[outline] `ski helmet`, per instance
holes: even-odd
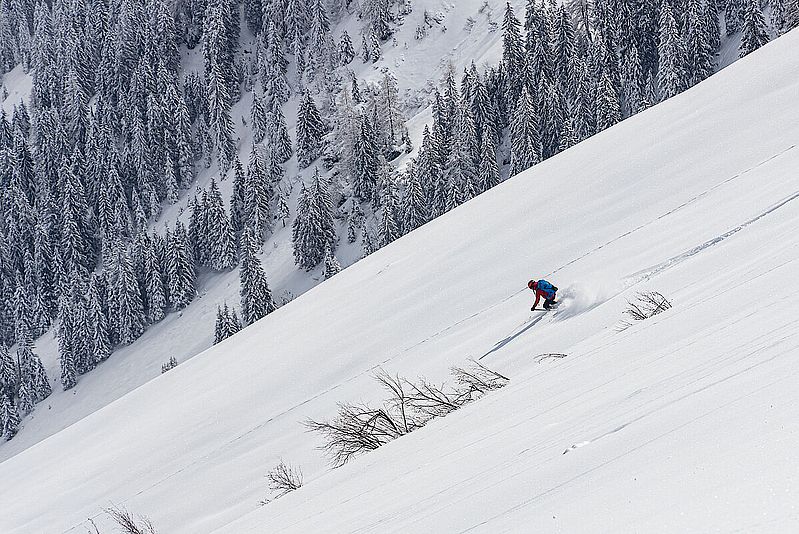
[[[530,280],[528,283],[528,288],[532,290],[533,290],[536,288],[537,284],[538,283],[534,280]]]

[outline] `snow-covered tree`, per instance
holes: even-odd
[[[336,232],[333,217],[333,205],[327,181],[322,178],[316,168],[310,187],[302,186],[299,195],[297,210],[297,216],[292,227],[292,238],[294,251],[295,263],[302,268],[308,271],[313,270],[324,258],[325,251],[328,247],[333,251],[335,246]]]
[[[208,201],[205,207],[207,211],[206,216],[209,223],[207,237],[209,248],[211,269],[222,271],[232,268],[236,262],[236,256],[235,235],[223,203],[222,197],[215,180],[212,178],[208,193]]]
[[[318,110],[310,94],[306,92],[302,96],[298,110],[297,121],[297,151],[298,161],[301,167],[307,167],[322,154],[322,139],[326,132],[326,128],[322,120]]]
[[[512,115],[510,128],[511,140],[511,175],[517,174],[540,162],[542,150],[536,115],[531,96],[525,86],[522,90],[520,98]]]
[[[196,294],[195,283],[195,270],[192,258],[190,256],[186,229],[180,221],[176,221],[174,231],[167,234],[166,263],[166,273],[169,301],[173,309],[178,310],[185,308],[194,298]]]
[[[659,52],[660,62],[658,74],[661,96],[665,99],[680,93],[686,88],[686,74],[685,70],[686,60],[685,46],[669,5],[665,4],[661,12],[660,21],[660,41]]]
[[[328,247],[325,252],[324,262],[323,275],[326,280],[329,279],[337,274],[341,271],[341,266],[334,253]]]
[[[275,309],[265,272],[257,255],[257,243],[252,229],[248,228],[243,232],[241,245],[242,257],[240,268],[240,290],[242,318],[246,324],[251,324],[262,318]]]
[[[739,49],[741,58],[764,45],[769,41],[769,36],[764,17],[759,4],[758,0],[745,0],[741,43]]]

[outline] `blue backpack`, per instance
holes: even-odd
[[[537,282],[537,288],[542,291],[546,293],[551,296],[548,298],[553,298],[558,288],[547,281],[542,279]]]

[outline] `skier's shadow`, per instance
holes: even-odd
[[[517,333],[513,334],[498,342],[493,348],[483,355],[478,358],[478,361],[489,355],[501,349],[508,344],[520,336],[533,327],[539,322],[543,319],[546,314],[542,313],[541,315],[533,320]]]

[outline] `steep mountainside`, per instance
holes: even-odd
[[[232,337],[0,464],[0,479],[16,481],[0,489],[2,532],[85,532],[87,516],[109,529],[102,507],[116,504],[149,516],[162,532],[359,531],[514,531],[520,528],[553,531],[789,531],[798,524],[792,496],[797,428],[797,281],[799,198],[796,183],[799,131],[798,31],[793,31],[686,92],[612,127],[492,189],[378,251]],[[508,387],[332,472],[317,449],[320,438],[305,431],[303,420],[333,418],[337,402],[376,401],[381,394],[370,376],[377,369],[439,379],[450,365],[479,357],[511,379]],[[306,486],[262,508],[257,503],[268,495],[264,474],[282,458],[304,468]],[[671,299],[674,307],[649,320],[624,328],[619,323],[628,300],[641,290],[657,290]],[[542,276],[561,286],[562,306],[552,314],[530,316],[526,279]],[[536,361],[536,354],[562,352],[565,358]]]

